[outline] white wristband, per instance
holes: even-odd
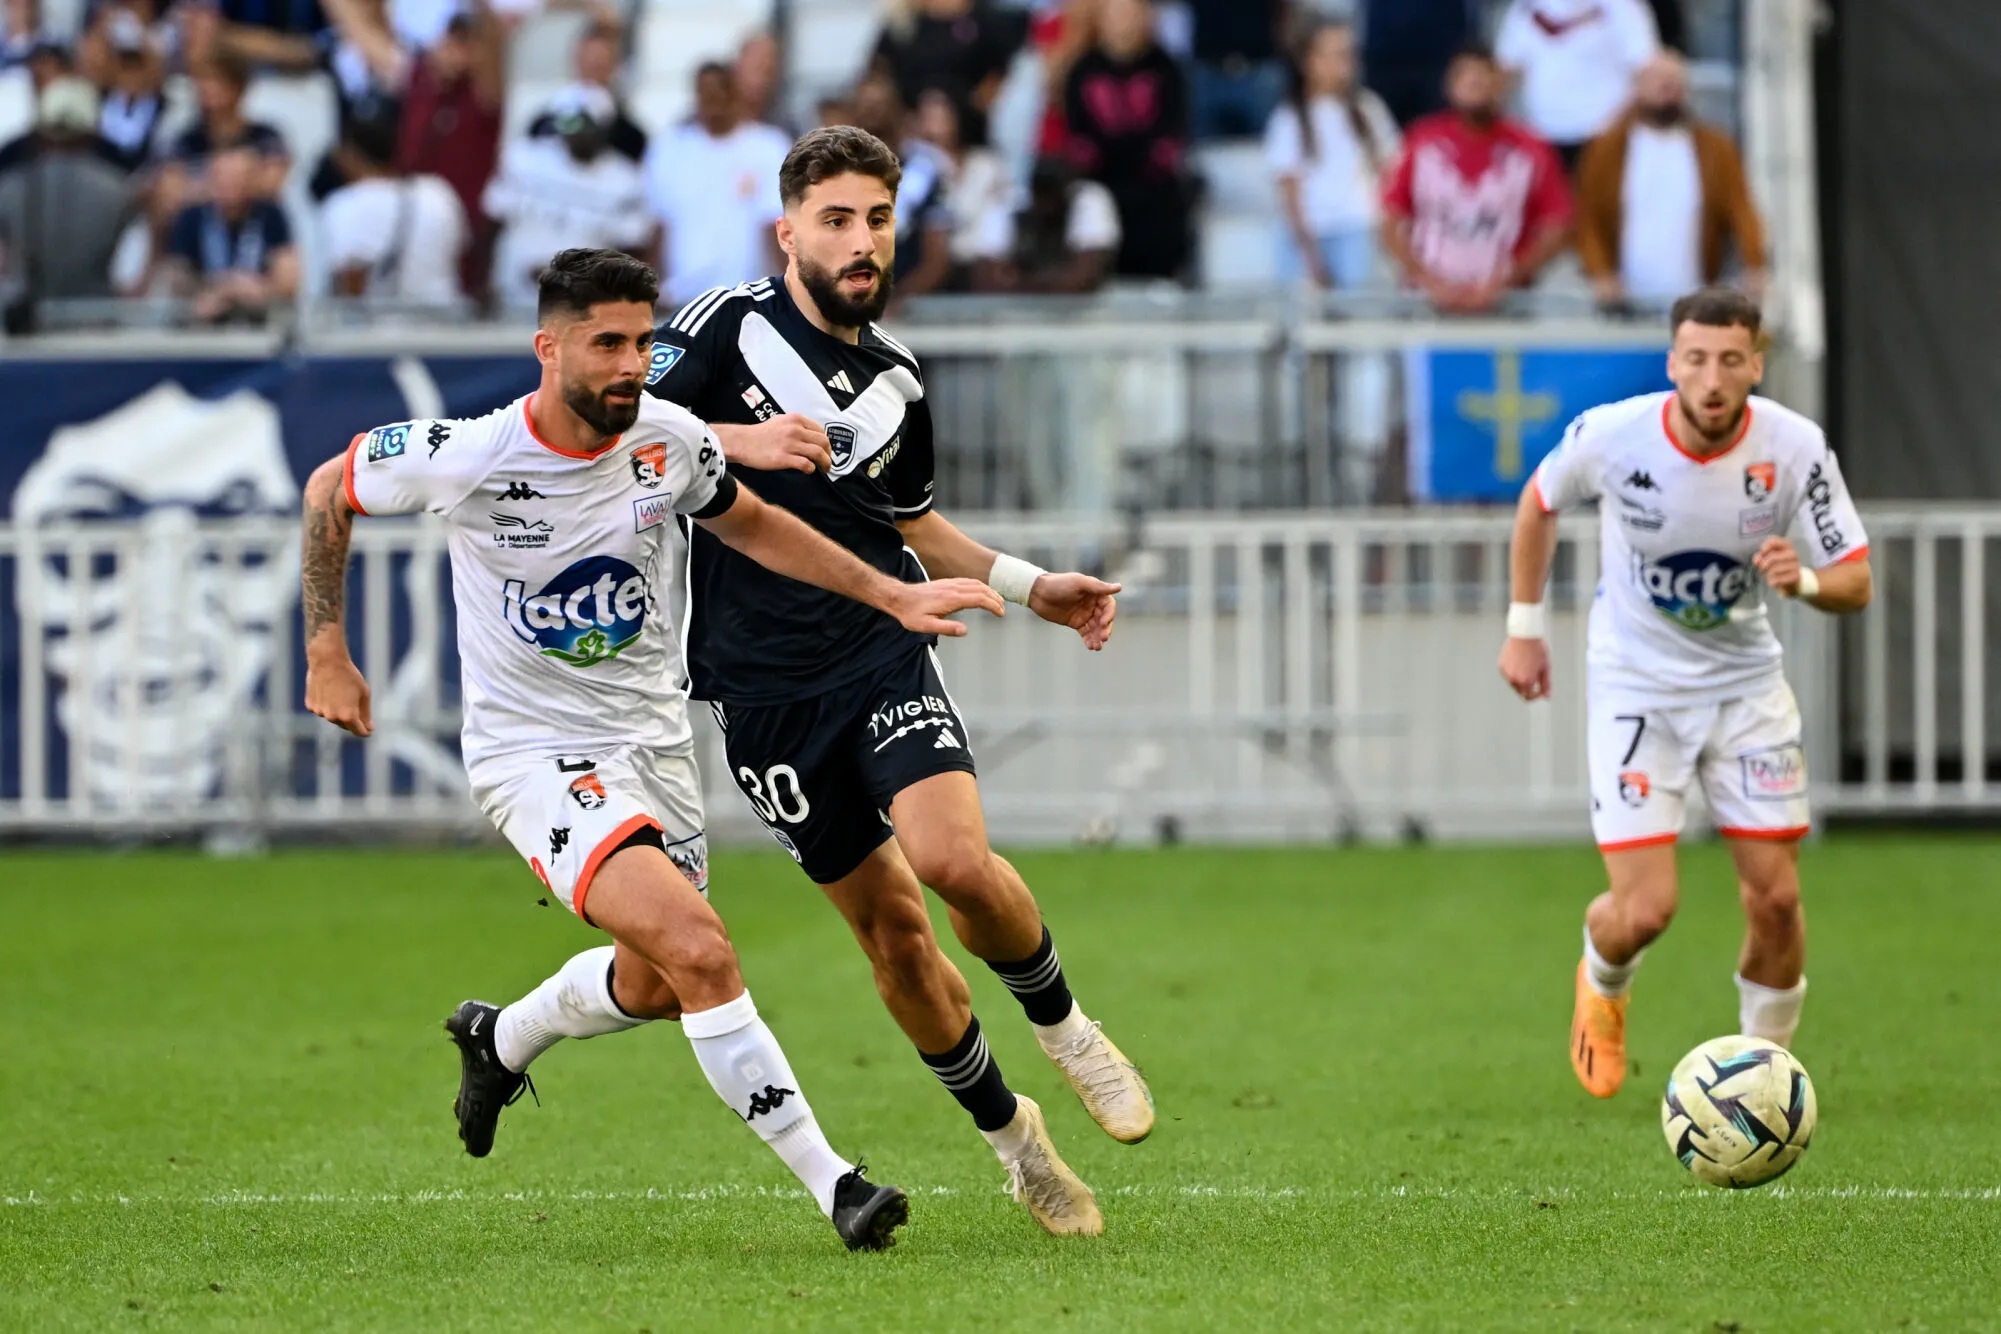
[[[1544,603],[1510,603],[1506,623],[1508,638],[1545,639],[1547,634],[1547,617]]]
[[[1007,601],[1026,606],[1035,582],[1046,571],[1033,564],[1002,552],[997,555],[986,579],[987,583]]]
[[[1803,566],[1800,572],[1800,582],[1791,596],[1797,599],[1809,601],[1816,597],[1820,590],[1820,584],[1816,572],[1812,569]]]

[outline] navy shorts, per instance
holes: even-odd
[[[947,694],[933,653],[920,647],[875,674],[810,699],[774,705],[738,706],[713,705],[732,775],[760,819],[814,881],[826,885],[847,876],[893,833],[887,810],[898,793],[924,779],[946,772],[976,772],[963,722]]]

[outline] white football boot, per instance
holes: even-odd
[[[1070,1015],[1056,1026],[1034,1026],[1039,1044],[1071,1085],[1087,1111],[1105,1132],[1122,1143],[1133,1144],[1144,1140],[1155,1126],[1155,1112],[1150,1090],[1140,1071],[1103,1033],[1100,1023],[1086,1020],[1074,1003]]]
[[[1017,1113],[1009,1125],[992,1136],[1020,1146],[1012,1155],[995,1147],[1008,1173],[1010,1195],[1025,1205],[1037,1222],[1050,1234],[1096,1236],[1103,1233],[1104,1221],[1090,1188],[1062,1161],[1052,1142],[1038,1104],[1028,1097],[1016,1095]]]

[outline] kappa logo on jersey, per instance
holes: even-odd
[[[1660,491],[1659,486],[1646,470],[1635,470],[1626,480],[1624,485],[1635,490],[1647,491],[1645,490]]]
[[[521,639],[536,646],[541,653],[577,668],[587,668],[615,657],[641,634],[650,602],[647,580],[636,568],[613,557],[595,556],[573,563],[532,596],[526,594],[523,580],[507,580],[503,588],[503,611],[510,626]]]
[[[1797,745],[1789,745],[1741,757],[1745,797],[1750,800],[1784,801],[1805,795],[1807,778],[1803,749]]]
[[[491,511],[489,517],[498,530],[492,535],[495,544],[510,549],[537,549],[549,545],[554,527],[546,521],[538,519],[533,520],[499,511]]]
[[[501,501],[522,501],[532,499],[546,499],[544,495],[530,486],[520,481],[513,481],[505,489],[496,495],[495,499]]]
[[[1645,804],[1650,795],[1650,780],[1646,773],[1639,771],[1625,771],[1618,774],[1618,789],[1621,800],[1630,807],[1637,809]]]
[[[451,433],[451,427],[443,422],[434,421],[429,428],[427,436],[429,451],[426,458],[434,458],[440,448],[449,440]]]
[[[658,489],[665,480],[666,462],[665,444],[656,442],[635,447],[630,458],[631,467],[638,484],[649,489]]]
[[[1744,487],[1747,498],[1755,504],[1763,502],[1771,496],[1776,487],[1776,464],[1766,461],[1747,465],[1744,478]]]
[[[584,774],[572,782],[569,789],[571,795],[584,810],[595,810],[604,806],[608,798],[606,790],[600,778],[594,772]]]
[[[834,421],[826,424],[824,429],[829,441],[832,466],[831,471],[836,476],[843,475],[853,463],[857,441],[857,433],[854,427],[844,422]]]
[[[549,838],[551,862],[555,860],[569,843],[571,835],[571,827],[551,827]]]
[[[1689,630],[1707,631],[1727,623],[1731,609],[1751,586],[1750,570],[1731,556],[1712,551],[1677,552],[1652,562],[1635,552],[1635,578],[1659,611]]]
[[[685,354],[686,349],[669,344],[656,342],[651,350],[646,384],[650,386],[658,383]]]
[[[1847,543],[1833,516],[1834,499],[1831,485],[1821,464],[1815,463],[1810,471],[1806,486],[1810,517],[1817,541],[1824,553],[1831,555],[1842,551]]]
[[[634,499],[635,532],[643,532],[661,524],[671,512],[671,493],[640,497]]]
[[[377,428],[368,434],[365,458],[370,463],[376,463],[404,454],[412,423],[402,423]]]

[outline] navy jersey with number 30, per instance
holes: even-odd
[[[930,510],[933,484],[933,431],[920,370],[911,352],[870,324],[851,345],[816,328],[799,312],[779,277],[698,296],[658,330],[648,378],[649,392],[685,407],[706,423],[753,424],[788,412],[808,416],[826,429],[832,456],[831,473],[765,472],[730,464],[730,472],[768,502],[782,506],[883,572],[914,581],[923,577],[895,524]],[[928,641],[873,608],[772,573],[698,528],[690,534],[689,668],[695,697],[747,706],[803,700],[880,668]]]

